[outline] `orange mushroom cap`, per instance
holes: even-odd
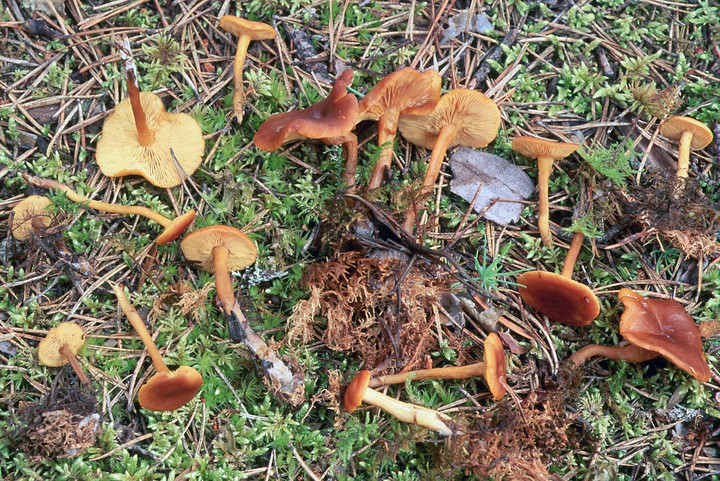
[[[70,362],[68,358],[59,351],[66,344],[74,356],[82,349],[85,342],[85,334],[82,328],[74,322],[64,322],[50,329],[45,337],[38,346],[38,359],[41,364],[51,367],[60,367]]]
[[[664,122],[661,128],[661,133],[663,136],[673,140],[679,141],[685,132],[692,132],[692,138],[690,147],[694,149],[701,149],[708,145],[713,140],[713,133],[706,125],[701,122],[690,117],[682,116],[674,116]]]
[[[620,319],[620,333],[630,342],[645,349],[659,353],[700,381],[707,382],[712,376],[702,346],[701,336],[693,320],[687,313],[680,303],[673,299],[648,299],[624,287],[617,295],[626,308]]]
[[[188,366],[180,366],[177,370],[160,372],[151,377],[140,389],[138,393],[138,401],[143,408],[154,411],[168,411],[175,410],[185,405],[193,399],[202,385],[203,379],[199,372]]]
[[[539,312],[558,322],[573,326],[582,326],[590,324],[599,314],[600,306],[597,298],[589,287],[558,274],[541,271],[530,271],[519,276],[517,280],[519,293],[523,301]]]
[[[394,110],[403,115],[424,115],[432,112],[440,99],[441,87],[441,78],[438,72],[434,70],[428,70],[422,73],[410,67],[406,67],[390,74],[381,79],[359,102],[359,111],[357,122],[368,120],[377,120],[390,110]]]
[[[366,370],[361,370],[355,377],[348,386],[345,392],[344,399],[344,406],[347,412],[352,412],[355,410],[361,405],[365,392],[367,391],[370,379],[370,371]]]
[[[23,200],[12,209],[13,216],[11,230],[13,237],[17,240],[23,242],[29,239],[38,226],[46,228],[51,224],[54,217],[47,209],[53,204],[50,199],[44,196],[32,195]]]
[[[525,136],[518,136],[513,139],[512,144],[512,149],[531,159],[538,159],[538,157],[549,157],[555,160],[564,159],[573,153],[579,148],[579,144],[557,142],[549,140]]]
[[[275,38],[276,32],[273,27],[267,24],[248,20],[232,15],[226,15],[220,18],[219,25],[225,31],[237,37],[248,36],[252,40],[269,40]]]
[[[181,243],[181,249],[188,260],[198,263],[200,268],[211,273],[215,273],[213,249],[217,247],[224,247],[228,249],[228,270],[233,271],[241,270],[254,263],[257,257],[257,250],[252,240],[239,230],[229,226],[218,225],[201,228],[187,235]]]
[[[484,343],[484,359],[486,366],[485,378],[490,390],[495,400],[499,400],[506,394],[507,390],[506,363],[501,338],[495,333],[490,333],[487,337]]]

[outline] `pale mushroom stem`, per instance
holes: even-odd
[[[484,376],[486,371],[486,364],[483,362],[473,364],[464,366],[457,366],[429,369],[419,370],[402,373],[379,376],[371,379],[369,383],[369,387],[373,388],[385,385],[403,383],[411,376],[413,381],[432,379],[466,379],[479,376]]]
[[[426,174],[423,181],[422,188],[424,192],[430,191],[436,180],[439,175],[442,166],[442,162],[450,145],[456,137],[458,128],[451,124],[443,127],[439,133],[432,151]],[[403,223],[403,227],[407,233],[412,232],[412,228],[416,218],[416,209],[410,209],[406,214]]]
[[[553,157],[547,156],[540,156],[537,158],[538,166],[538,180],[539,200],[538,211],[538,227],[541,238],[544,245],[547,246],[553,245],[552,236],[549,226],[549,179],[554,161]]]
[[[388,111],[378,119],[378,144],[382,149],[379,157],[373,169],[367,189],[371,190],[380,187],[385,177],[386,169],[391,168],[394,141],[396,134],[399,114],[394,111]]]
[[[154,141],[154,136],[152,132],[148,127],[145,114],[142,108],[139,90],[136,84],[137,80],[132,70],[127,70],[127,87],[132,109],[138,136],[138,141],[140,145],[146,147],[152,145]]]
[[[581,232],[576,232],[574,236],[564,262],[563,269],[561,275],[566,278],[571,279],[576,261],[582,246],[585,235]]]
[[[603,356],[615,360],[623,360],[627,362],[642,362],[653,359],[659,356],[659,353],[647,350],[632,344],[619,347],[596,345],[589,345],[584,347],[570,356],[569,360],[577,366],[581,366],[590,358],[596,356]]]
[[[213,247],[212,254],[214,259],[215,281],[217,295],[224,311],[229,314],[235,301],[235,296],[232,287],[232,283],[228,267],[229,251],[226,247],[220,246]]]
[[[112,287],[118,300],[118,304],[143,342],[157,372],[170,372],[163,359],[143,321],[132,304],[128,300],[120,286],[114,283]]]
[[[238,123],[242,123],[244,115],[244,106],[246,97],[243,87],[243,70],[247,51],[251,38],[247,35],[242,35],[238,37],[237,50],[233,65],[233,80],[234,84],[233,103],[233,109]]]
[[[693,136],[692,131],[684,131],[680,139],[676,176],[679,178],[688,178],[689,165],[690,149]]]
[[[63,344],[59,351],[68,361],[82,384],[86,384],[90,381],[87,376],[81,367],[79,362],[74,354],[67,344]]]
[[[432,430],[442,435],[448,436],[452,434],[452,429],[448,426],[447,422],[451,421],[450,417],[439,412],[424,407],[402,402],[396,399],[368,388],[363,395],[362,399],[365,403],[370,404],[379,408],[403,422],[422,426]]]

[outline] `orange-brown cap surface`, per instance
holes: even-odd
[[[579,144],[557,142],[549,140],[525,136],[518,136],[513,139],[512,144],[512,149],[529,158],[536,159],[539,157],[550,157],[555,160],[563,159],[570,155],[579,148]]]
[[[343,72],[336,80],[329,96],[305,109],[276,114],[267,119],[259,128],[253,139],[256,146],[262,150],[269,151],[275,151],[284,143],[305,138],[318,139],[341,137],[347,134],[354,128],[358,113],[358,103],[355,96],[347,92],[346,87],[351,84],[353,71],[349,69]]]
[[[358,408],[362,402],[363,397],[368,388],[368,386],[370,379],[370,372],[366,370],[361,370],[347,387],[344,397],[344,407],[348,412],[352,412]]]
[[[359,102],[359,111],[357,122],[365,120],[377,120],[390,110],[394,110],[403,115],[425,115],[433,111],[439,100],[441,91],[441,78],[438,72],[434,70],[428,70],[421,73],[410,67],[406,67],[390,74],[379,81]]]
[[[702,346],[700,334],[693,320],[687,313],[680,303],[672,299],[648,299],[643,297],[627,288],[622,288],[618,295],[625,307],[625,312],[621,315],[620,328],[620,333],[630,342],[645,349],[659,353],[702,382],[707,382],[712,376]]]
[[[539,312],[558,322],[573,326],[582,326],[590,324],[599,314],[600,308],[599,301],[589,287],[555,273],[540,271],[531,271],[522,274],[517,278],[517,283],[522,285],[517,289],[523,301]]]
[[[38,347],[38,359],[41,364],[51,367],[60,367],[70,362],[60,351],[63,345],[67,344],[71,352],[76,355],[81,349],[85,342],[85,335],[83,329],[78,325],[72,322],[64,322],[49,330],[46,336],[40,343]]]
[[[503,347],[500,337],[495,333],[490,333],[487,337],[484,343],[484,358],[486,371],[485,372],[486,381],[495,400],[499,400],[506,394],[507,390],[506,364]]]
[[[665,121],[660,129],[662,135],[673,140],[680,140],[684,132],[688,131],[692,132],[692,140],[690,146],[694,149],[701,149],[708,145],[713,140],[713,133],[705,124],[690,117],[682,116],[675,116]]]
[[[211,273],[215,273],[214,264],[213,248],[220,246],[227,248],[229,252],[228,263],[228,270],[233,271],[241,270],[254,263],[257,256],[257,250],[252,240],[239,230],[229,226],[218,225],[201,228],[187,235],[181,243],[181,249],[188,260],[198,263],[200,268]]]
[[[157,245],[166,245],[179,237],[185,230],[196,218],[196,213],[194,209],[191,210],[173,220],[164,230],[156,240]]]
[[[97,146],[96,157],[98,165],[105,176],[112,177],[131,175],[140,175],[157,187],[173,187],[181,184],[184,175],[192,175],[202,162],[204,151],[204,141],[199,124],[188,114],[166,112],[162,102],[158,96],[150,92],[140,92],[140,101],[149,128],[153,135],[154,141],[147,147],[140,144],[129,97],[119,103],[105,121],[101,138]],[[185,174],[180,175],[170,153],[172,149]]]
[[[54,217],[47,209],[53,204],[50,199],[43,196],[33,195],[28,197],[16,205],[12,210],[13,214],[11,231],[14,238],[19,241],[23,242],[29,239],[37,226],[39,225],[45,228],[50,225]]]
[[[151,377],[140,389],[138,393],[138,400],[141,406],[151,411],[169,411],[177,409],[188,403],[197,393],[202,385],[203,379],[199,372],[188,366],[182,366],[175,371],[160,372]]]
[[[405,138],[414,144],[432,150],[443,127],[451,125],[458,131],[448,148],[459,145],[475,148],[481,148],[486,146],[496,137],[500,124],[501,117],[500,112],[495,102],[478,91],[466,89],[455,89],[442,96],[433,111],[426,115],[405,115],[400,118],[398,126],[400,131]]]
[[[270,25],[259,22],[251,21],[232,15],[226,15],[220,18],[219,26],[225,31],[237,37],[248,36],[252,40],[267,40],[272,39],[276,36],[276,32]]]

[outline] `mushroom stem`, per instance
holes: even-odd
[[[689,160],[691,143],[693,138],[693,132],[688,130],[683,132],[679,142],[679,147],[676,176],[679,178],[687,178],[689,169]]]
[[[396,134],[399,112],[393,110],[387,112],[378,119],[378,144],[382,149],[379,157],[373,169],[367,189],[371,190],[380,187],[385,177],[386,169],[390,168],[392,161],[393,147]]]
[[[123,289],[118,285],[113,283],[112,288],[118,300],[118,304],[143,342],[157,372],[171,372],[163,360],[161,355],[143,321],[132,304],[129,301],[125,295]]]
[[[362,400],[367,403],[380,408],[403,422],[419,425],[432,430],[442,435],[448,436],[454,433],[446,423],[452,420],[450,417],[439,412],[421,406],[405,403],[396,399],[368,388],[362,396]]]
[[[570,247],[566,256],[561,275],[566,278],[571,279],[575,264],[583,243],[585,235],[581,232],[576,232],[571,243]]]
[[[154,140],[154,136],[152,132],[148,127],[145,114],[142,108],[138,86],[136,85],[137,80],[133,70],[128,69],[126,72],[127,74],[127,89],[131,104],[137,132],[138,136],[138,141],[141,146],[147,147],[153,144]]]
[[[225,313],[228,315],[236,301],[232,287],[232,283],[228,267],[229,250],[225,247],[221,246],[217,246],[213,248],[212,253],[214,259],[215,281],[217,295]]]
[[[244,114],[244,106],[246,97],[243,87],[243,71],[247,50],[251,39],[249,35],[242,35],[238,37],[237,50],[233,65],[233,80],[234,84],[233,103],[233,109],[238,123],[242,122]]]
[[[369,387],[373,388],[385,385],[403,383],[411,376],[413,381],[417,380],[436,379],[465,379],[473,377],[485,375],[487,365],[483,362],[473,364],[464,366],[457,366],[438,368],[419,370],[402,373],[379,376],[370,380]]]
[[[603,356],[615,360],[623,360],[627,362],[642,362],[653,359],[661,355],[656,352],[644,349],[632,344],[619,347],[596,345],[589,345],[584,347],[570,356],[569,360],[577,366],[581,366],[590,358],[596,356]]]
[[[540,156],[537,158],[538,166],[538,180],[539,200],[538,227],[541,238],[544,245],[548,246],[552,245],[552,235],[549,226],[549,179],[552,167],[554,161],[553,157],[547,156]]]
[[[59,351],[68,361],[82,384],[86,384],[90,381],[87,376],[81,367],[77,358],[67,344],[63,344]]]

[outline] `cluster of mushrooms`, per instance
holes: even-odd
[[[455,89],[441,96],[441,76],[434,70],[421,72],[406,67],[383,78],[360,100],[348,90],[354,73],[348,69],[338,76],[328,97],[304,109],[276,114],[264,121],[253,138],[257,148],[272,152],[288,142],[309,139],[342,146],[344,159],[343,188],[349,194],[355,192],[358,142],[353,130],[360,121],[377,121],[380,157],[373,169],[367,189],[377,189],[388,178],[392,162],[394,139],[398,130],[411,143],[432,151],[421,189],[430,191],[438,178],[447,149],[457,146],[484,148],[496,138],[502,116],[496,103],[477,90]],[[126,39],[119,47],[127,75],[128,95],[105,121],[95,160],[106,176],[141,175],[157,187],[177,187],[199,167],[204,153],[204,142],[199,125],[191,116],[166,112],[160,99],[151,92],[140,92],[129,44]],[[244,269],[255,261],[257,251],[251,239],[234,227],[220,225],[205,227],[186,235],[181,244],[184,256],[202,269],[215,274],[216,295],[227,321],[230,338],[244,343],[260,362],[270,386],[279,397],[296,405],[304,399],[304,384],[248,325],[233,292],[230,272]],[[570,357],[577,366],[596,355],[639,362],[663,355],[702,382],[711,378],[696,324],[677,301],[647,299],[625,288],[618,295],[626,308],[620,323],[620,332],[630,344],[618,347],[588,346]],[[485,377],[494,399],[501,399],[507,391],[503,347],[499,336],[491,332],[484,341],[484,362],[469,366],[430,369],[372,378],[369,371],[361,371],[345,391],[344,407],[353,412],[363,401],[379,407],[402,421],[420,425],[446,436],[462,432],[446,414],[392,398],[372,389],[412,379]],[[572,241],[561,275],[539,271],[523,273],[518,279],[520,296],[527,304],[554,321],[576,326],[588,325],[600,314],[600,304],[590,288],[570,279],[584,239],[580,232]],[[144,324],[119,285],[111,283],[120,307],[142,340],[157,372],[139,389],[139,405],[151,410],[174,410],[190,401],[202,386],[202,375],[186,365],[173,372],[168,369]],[[545,246],[553,243],[549,225],[548,182],[553,162],[569,156],[580,146],[523,136],[513,139],[512,149],[539,162],[539,234]],[[58,181],[26,176],[28,184],[64,192],[68,199],[86,207],[110,213],[145,216],[165,227],[155,242],[160,246],[174,241],[193,223],[196,213],[191,211],[171,220],[144,207],[109,204],[83,196]],[[234,66],[233,112],[238,122],[242,121],[245,98],[242,83],[242,70],[249,41],[272,39],[276,33],[270,26],[232,16],[221,17],[219,26],[239,39]],[[75,357],[84,341],[83,330],[73,323],[64,323],[50,331],[38,350],[41,363],[55,367],[70,362],[83,384],[88,381]],[[662,135],[681,141],[677,177],[686,177],[690,147],[702,148],[713,138],[708,128],[690,118],[678,117],[663,123]],[[32,195],[14,208],[13,236],[22,241],[39,234],[52,223],[48,198]],[[406,213],[401,226],[411,235],[420,212],[413,208]]]

